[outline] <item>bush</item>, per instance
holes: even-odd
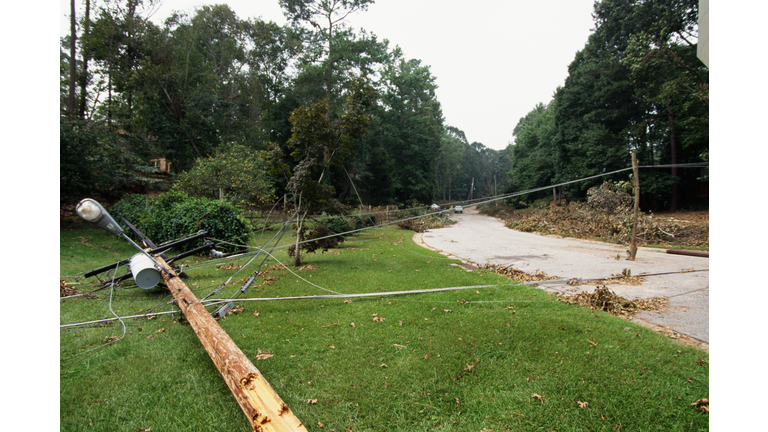
[[[123,217],[135,226],[139,223],[148,209],[147,196],[139,194],[126,194],[121,200],[116,203],[108,210],[110,214],[129,236],[138,241],[138,237],[129,229],[127,225],[122,222],[121,217]]]
[[[241,215],[240,210],[230,203],[202,198],[193,198],[183,193],[177,192],[169,192],[151,200],[149,206],[140,212],[140,208],[145,207],[143,195],[129,195],[114,205],[115,212],[113,216],[117,217],[121,215],[125,217],[157,245],[191,235],[201,230],[206,230],[209,237],[237,244],[245,244],[252,230],[250,223]],[[234,250],[236,246],[223,248]]]
[[[376,225],[376,215],[372,213],[366,214],[356,214],[351,217],[354,228],[356,230],[362,229],[367,227],[371,227]]]
[[[273,181],[267,174],[262,160],[259,153],[239,144],[231,143],[222,146],[213,157],[198,159],[192,169],[181,174],[178,181],[173,187],[174,191],[182,192],[197,197],[213,199],[219,198],[219,187],[223,190],[227,200],[240,203],[263,204],[274,200],[274,190]]]
[[[316,219],[317,224],[326,226],[331,232],[327,235],[334,234],[338,234],[347,232],[352,230],[352,226],[349,220],[343,216],[337,215],[322,215]],[[339,236],[342,242],[346,236]]]

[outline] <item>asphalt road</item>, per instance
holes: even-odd
[[[450,216],[459,223],[447,228],[430,230],[415,238],[418,242],[445,255],[455,257],[467,263],[481,266],[487,264],[513,267],[531,274],[541,271],[550,276],[556,276],[560,279],[598,279],[620,274],[627,268],[633,276],[642,276],[646,280],[639,286],[613,284],[605,285],[618,295],[630,299],[664,297],[669,298],[669,307],[662,311],[644,311],[635,315],[633,321],[662,332],[689,344],[708,350],[709,338],[709,258],[670,254],[660,249],[640,248],[634,261],[628,261],[627,247],[601,242],[540,235],[521,232],[506,228],[500,220],[479,214],[474,208],[465,208],[463,213]],[[594,290],[595,284],[572,286],[564,282],[542,282],[538,286],[545,290],[567,294]],[[669,272],[673,274],[654,275]]]

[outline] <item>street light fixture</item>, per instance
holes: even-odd
[[[154,275],[147,275],[148,271],[152,274],[151,268],[154,264],[154,270],[158,272],[162,271],[168,272],[153,256],[148,253],[125,234],[123,230],[101,204],[90,198],[85,198],[78,203],[75,210],[79,217],[87,221],[94,223],[101,228],[117,236],[121,236],[139,250],[144,257],[149,258],[152,264],[148,264],[143,260],[138,260],[137,256],[131,257],[131,268],[134,278],[142,288],[147,289],[154,287],[159,280],[159,273],[156,278]],[[135,260],[142,264],[133,264]],[[141,278],[137,279],[138,274],[142,274]]]
[[[101,228],[116,235],[124,234],[122,229],[101,205],[101,204],[94,200],[89,198],[85,198],[79,202],[76,208],[76,212],[80,217],[89,222],[95,223]]]

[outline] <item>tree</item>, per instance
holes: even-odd
[[[358,11],[365,11],[374,0],[279,0],[287,19],[295,24],[306,22],[315,30],[314,37],[318,43],[313,44],[315,48],[313,57],[319,59],[324,57],[325,68],[324,77],[326,98],[330,100],[334,91],[334,70],[336,62],[342,58],[335,54],[336,29],[343,26],[343,21],[351,14]]]
[[[452,198],[452,183],[459,175],[463,166],[466,150],[466,138],[463,131],[451,126],[446,126],[444,134],[440,145],[440,149],[436,159],[436,165],[437,183],[442,193],[442,200],[446,200],[450,201]]]
[[[514,144],[511,148],[511,169],[510,173],[515,191],[526,190],[543,187],[553,183],[555,176],[555,150],[554,146],[555,122],[555,109],[554,102],[546,106],[539,104],[523,118],[522,117],[514,130]],[[531,196],[533,198],[545,196],[549,191]]]
[[[292,134],[287,144],[291,159],[296,163],[292,168],[285,160],[285,155],[278,143],[268,143],[268,152],[264,157],[274,172],[288,176],[287,189],[292,196],[296,210],[299,214],[294,261],[296,267],[301,265],[300,243],[304,221],[308,213],[324,212],[337,213],[341,211],[340,204],[334,195],[334,188],[329,183],[326,176],[330,169],[341,164],[350,154],[355,141],[363,138],[371,121],[370,109],[377,99],[376,92],[366,79],[361,77],[352,82],[347,94],[343,112],[337,118],[331,119],[328,115],[328,100],[322,100],[308,107],[301,106],[291,114]]]
[[[686,147],[694,147],[692,154],[698,155],[707,150],[708,136],[705,132],[708,128],[708,70],[696,57],[696,45],[689,40],[697,36],[697,3],[693,1],[660,1],[661,4],[638,5],[642,13],[656,17],[647,27],[631,35],[621,61],[630,71],[630,78],[637,89],[642,92],[652,114],[647,123],[649,127],[664,127],[668,136],[670,163],[674,165],[683,159],[678,154],[681,147],[680,138],[684,136]],[[675,166],[671,167],[672,189],[670,210],[677,211],[679,197],[678,170]],[[692,125],[687,134],[681,131],[681,125]]]
[[[443,121],[441,107],[435,96],[437,86],[428,66],[422,66],[419,59],[404,60],[398,52],[394,54],[400,59],[395,63],[387,65],[382,73],[382,103],[386,111],[382,112],[381,127],[376,133],[375,138],[380,140],[394,162],[397,175],[394,179],[395,197],[396,202],[403,203],[407,201],[424,203],[432,200],[436,188],[435,173],[435,156],[438,152],[443,134]]]
[[[70,53],[69,86],[68,109],[67,108],[69,119],[75,119],[75,106],[76,84],[76,47],[77,43],[76,20],[76,15],[75,0],[70,0]]]
[[[253,204],[267,203],[274,201],[274,188],[271,180],[266,173],[260,154],[253,151],[242,145],[235,143],[229,143],[221,146],[215,151],[215,155],[202,159],[198,159],[192,169],[181,174],[173,189],[195,197],[203,197],[217,200],[222,192],[227,200],[235,203],[242,202]]]

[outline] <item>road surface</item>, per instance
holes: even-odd
[[[709,343],[709,258],[670,254],[661,249],[640,248],[634,261],[627,260],[628,247],[600,242],[526,233],[506,228],[500,220],[480,214],[473,208],[465,208],[463,214],[454,214],[450,217],[459,222],[451,227],[431,230],[415,237],[417,243],[448,256],[460,259],[466,263],[481,266],[487,264],[507,266],[533,274],[539,271],[559,279],[599,279],[621,274],[627,268],[633,276],[673,272],[667,275],[645,276],[641,286],[611,284],[605,285],[618,295],[630,299],[658,297],[668,297],[670,306],[664,311],[644,311],[635,315],[633,321],[660,331],[706,350]],[[569,294],[594,290],[595,284],[572,286],[564,282],[542,282],[539,287],[548,291]]]

